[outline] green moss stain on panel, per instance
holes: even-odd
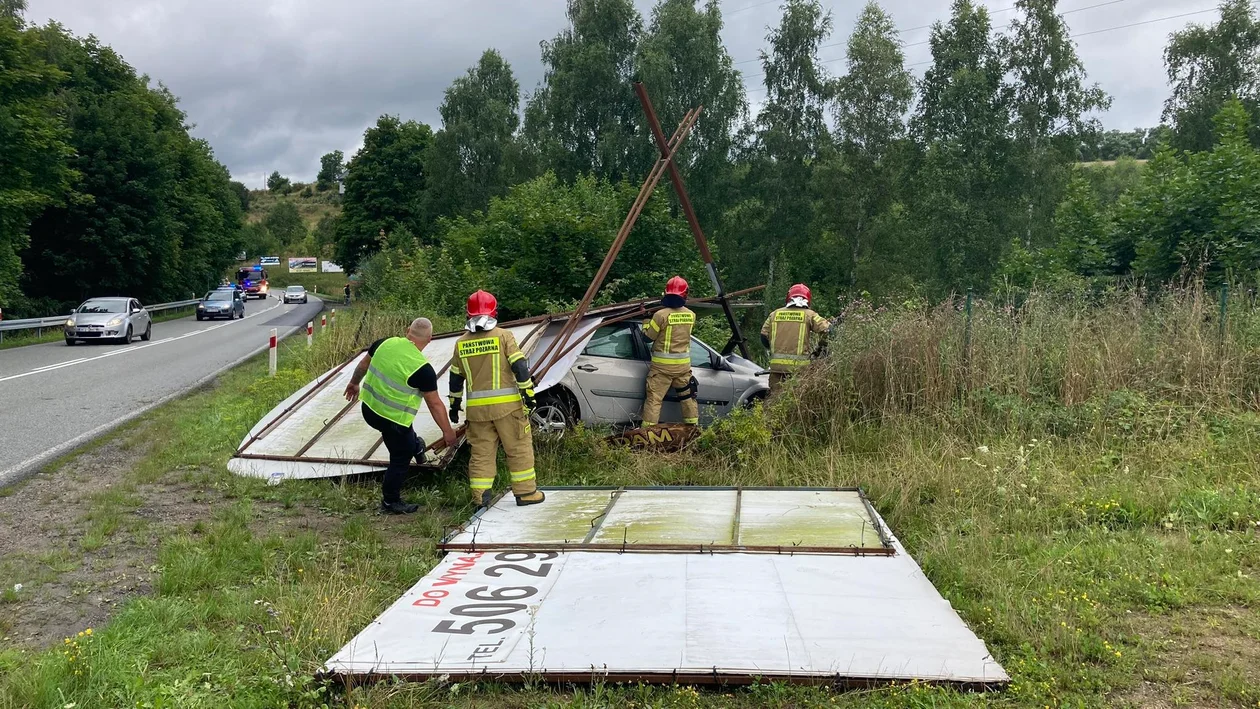
[[[783,490],[779,491],[746,491],[742,494],[739,544],[746,546],[762,546],[847,547],[880,548],[882,543],[866,508],[857,492]]]
[[[633,490],[623,493],[592,542],[599,543],[661,544],[730,545],[732,540],[736,496],[733,490],[702,491],[682,490]]]

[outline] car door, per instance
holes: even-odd
[[[691,359],[692,375],[696,378],[698,385],[698,401],[701,424],[708,425],[714,420],[729,413],[734,403],[735,396],[733,378],[729,372],[714,367],[714,363],[720,361],[718,354],[693,336],[691,340]],[[679,400],[676,392],[671,389],[666,396],[662,408],[661,420],[668,422],[681,422],[682,418]]]
[[[588,423],[624,424],[637,419],[643,405],[648,364],[644,357],[645,350],[638,341],[636,326],[629,324],[618,324],[599,328],[576,360],[571,372],[589,406],[581,419]]]
[[[130,309],[132,313],[131,320],[134,334],[139,335],[145,332],[149,322],[149,314],[137,300],[131,298],[130,305]]]

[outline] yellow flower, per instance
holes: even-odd
[[[89,627],[84,631],[86,635],[92,635],[93,630]]]

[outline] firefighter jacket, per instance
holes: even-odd
[[[696,319],[695,313],[685,307],[678,308],[664,308],[656,312],[651,319],[645,322],[643,330],[645,335],[652,343],[652,365],[662,367],[674,367],[690,369],[691,355],[691,335]]]
[[[521,391],[533,388],[533,382],[529,375],[525,357],[511,332],[498,326],[483,332],[466,333],[457,340],[450,369],[450,395],[452,403],[466,396],[466,417],[469,422],[492,421],[523,411]]]
[[[370,364],[361,384],[360,398],[371,410],[386,419],[409,428],[416,417],[421,399],[420,392],[409,386],[407,382],[412,375],[427,364],[427,359],[411,341],[402,337],[391,337],[382,342],[371,357]]]
[[[811,309],[789,306],[774,310],[764,323],[761,334],[769,340],[771,352],[770,367],[771,372],[790,374],[797,371],[810,361],[811,334],[821,334],[829,331],[830,326],[827,321]]]

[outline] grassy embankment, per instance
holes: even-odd
[[[251,424],[278,400],[349,351],[350,317],[314,351],[286,350],[276,379],[258,379],[255,364],[225,375],[219,386],[158,411],[146,425],[159,444],[134,466],[120,489],[86,510],[104,525],[94,536],[101,544],[126,533],[143,485],[181,486],[218,500],[214,517],[171,534],[158,551],[153,594],[128,601],[108,625],[42,652],[0,651],[0,706],[551,706],[881,706],[885,707],[1058,706],[1260,706],[1260,398],[1260,316],[1237,305],[1221,340],[1212,304],[1193,291],[1151,302],[1124,296],[1095,307],[1037,298],[1015,313],[981,304],[969,332],[956,303],[932,309],[910,305],[892,312],[853,308],[830,358],[766,411],[738,416],[708,433],[691,452],[657,458],[604,448],[592,434],[540,446],[539,470],[545,484],[862,485],[923,569],[1014,678],[1002,694],[968,695],[916,685],[852,693],[771,685],[717,691],[604,685],[514,688],[495,684],[380,684],[350,690],[324,690],[309,679],[318,666],[435,563],[442,528],[468,515],[460,463],[438,480],[420,482],[407,493],[425,508],[407,519],[375,517],[376,485],[311,482],[270,486],[226,474],[222,463]],[[280,523],[288,513],[318,517],[324,526],[297,535]],[[402,320],[380,318],[360,333],[360,341],[398,327]]]

